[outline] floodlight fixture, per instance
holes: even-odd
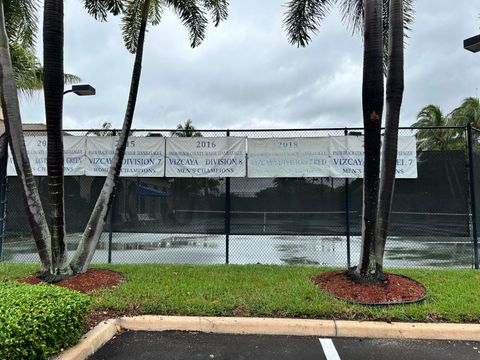
[[[475,35],[477,36],[474,36],[464,40],[464,49],[468,50],[475,53],[480,51],[480,35]]]
[[[75,93],[76,95],[83,96],[88,96],[95,95],[96,91],[94,87],[89,84],[83,84],[79,85],[72,85],[72,88],[63,92],[64,95],[71,92]]]

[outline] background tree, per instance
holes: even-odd
[[[460,106],[452,111],[451,115],[451,124],[457,126],[466,126],[469,124],[476,128],[480,128],[480,99],[476,97],[466,97],[462,102]]]
[[[439,106],[431,104],[421,109],[417,116],[417,120],[411,127],[425,128],[426,129],[421,129],[416,133],[417,145],[417,149],[424,151],[433,151],[431,150],[444,151],[449,150],[452,144],[456,140],[454,139],[455,131],[452,129],[442,129],[441,127],[452,126],[452,120],[450,116],[444,114]],[[428,128],[430,127],[435,127],[432,129]]]
[[[183,125],[182,124],[178,124],[176,130],[172,131],[171,134],[172,136],[181,137],[202,137],[202,134],[196,130],[192,123],[192,119],[187,119]]]
[[[38,2],[35,0],[9,0],[4,2],[5,24],[8,40],[11,59],[17,87],[21,93],[26,95],[31,96],[35,90],[41,90],[43,87],[43,68],[35,54],[35,49],[38,30]],[[80,82],[80,78],[74,75],[69,74],[65,74],[64,82],[67,84]]]
[[[176,178],[172,185],[173,192],[178,193],[180,198],[184,198],[189,195],[194,194],[198,194],[202,191],[205,193],[217,193],[220,183],[217,179],[211,178]],[[171,137],[203,137],[202,133],[196,130],[191,119],[187,119],[184,124],[178,124],[176,130],[171,131]]]

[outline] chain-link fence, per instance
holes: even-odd
[[[306,178],[169,178],[165,177],[139,178],[121,177],[117,187],[113,207],[93,261],[99,263],[178,263],[217,264],[221,263],[316,264],[331,266],[349,266],[358,263],[360,244],[362,200],[362,179],[328,178],[324,177]],[[472,267],[475,262],[475,240],[471,190],[479,185],[472,179],[480,179],[480,145],[474,139],[472,157],[468,157],[467,132],[465,128],[436,128],[420,129],[404,128],[399,131],[402,136],[417,136],[417,161],[418,177],[414,179],[397,179],[385,259],[386,267]],[[3,260],[32,262],[38,259],[24,210],[19,183],[15,177],[8,177],[6,226],[3,241]],[[66,225],[69,253],[73,252],[104,182],[105,177],[67,176],[65,182]],[[161,130],[133,130],[131,137],[161,137],[182,136],[268,138],[326,137],[362,134],[362,129],[343,129],[194,131],[190,133]],[[47,204],[48,186],[47,177],[36,177],[43,203]],[[89,130],[92,135],[115,135],[115,130]],[[87,131],[65,131],[70,135],[85,135]],[[480,136],[473,130],[473,138]]]

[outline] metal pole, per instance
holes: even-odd
[[[112,198],[112,203],[109,210],[109,232],[108,251],[108,263],[111,264],[112,260],[112,254],[113,234],[113,228],[114,214],[113,216],[114,210],[114,208],[115,194],[113,200]]]
[[[347,252],[347,268],[351,268],[351,248],[350,227],[350,215],[349,183],[349,179],[345,177],[345,216],[346,230]],[[349,135],[348,134],[348,129],[346,128],[345,127],[344,132],[345,136]]]
[[[113,197],[109,210],[109,231],[108,252],[108,263],[111,264],[112,260],[112,254],[113,234],[114,210],[114,206],[116,194],[115,195],[116,190],[116,186],[115,184]],[[112,136],[116,136],[116,131],[115,128],[112,132]]]
[[[225,225],[226,247],[226,264],[229,264],[229,245],[230,225],[231,209],[230,188],[230,178],[226,176],[225,183],[226,181],[225,196]],[[226,136],[229,137],[230,135],[230,130],[227,130]]]
[[[5,134],[4,138],[0,140],[2,143],[2,147],[1,151],[2,155],[0,173],[0,261],[4,260],[3,259],[3,247],[5,232],[6,215],[7,193],[8,180],[7,176],[8,154],[8,142]]]
[[[472,228],[473,249],[474,255],[474,265],[475,269],[479,269],[478,239],[477,232],[476,204],[475,194],[474,171],[472,136],[472,129],[470,123],[467,126],[467,137],[468,155],[469,175],[470,203],[470,208]]]

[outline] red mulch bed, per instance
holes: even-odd
[[[124,278],[122,274],[111,270],[103,269],[89,269],[85,273],[73,275],[67,279],[54,284],[54,285],[75,290],[87,294],[99,289],[108,288],[115,288]],[[19,280],[19,282],[31,284],[37,284],[42,282],[42,279],[35,276],[30,276]]]
[[[110,288],[115,288],[120,282],[124,280],[124,276],[117,272],[105,269],[89,269],[88,271],[82,274],[78,274],[52,285],[54,285],[79,291],[86,294],[89,294],[99,289]],[[85,321],[88,331],[102,321],[120,316],[121,315],[112,310],[94,310],[86,315]],[[35,276],[30,276],[19,280],[19,282],[31,284],[36,284],[44,282],[41,279]]]
[[[348,301],[364,304],[385,304],[408,303],[422,300],[426,294],[426,288],[415,280],[402,276],[389,273],[385,273],[388,279],[379,283],[373,282],[358,282],[348,277],[345,271],[329,271],[321,274],[315,277],[314,281],[320,288],[325,290],[338,298]]]

